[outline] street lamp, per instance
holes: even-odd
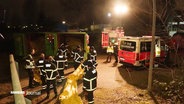
[[[129,11],[127,6],[125,5],[120,4],[116,4],[114,8],[114,11],[116,15],[123,15],[128,13],[128,11]]]
[[[106,14],[108,15],[107,16],[110,18],[112,15],[110,12]]]
[[[62,21],[62,24],[66,24],[66,21]]]
[[[113,10],[114,8],[114,13],[116,16],[115,15],[116,19],[115,18],[116,25],[122,26],[123,24],[122,25],[123,17],[128,13],[129,9],[128,6],[125,4],[119,3],[117,3],[115,4]]]

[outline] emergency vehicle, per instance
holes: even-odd
[[[122,27],[118,27],[115,29],[108,28],[104,28],[103,32],[102,30],[102,38],[101,42],[102,44],[102,48],[107,48],[107,47],[111,41],[111,43],[113,43],[117,42],[121,39],[120,38],[124,36],[124,31]]]
[[[118,54],[119,58],[119,62],[126,65],[141,66],[148,66],[149,64],[151,49],[152,36],[133,37],[131,36],[125,36],[121,38],[119,48]],[[155,37],[155,52],[154,57],[160,59],[159,61],[163,61],[163,59],[165,56],[165,47],[162,45],[160,44],[162,43],[160,37],[156,36]]]

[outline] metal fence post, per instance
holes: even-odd
[[[10,65],[11,75],[12,81],[13,91],[10,93],[14,94],[15,104],[26,104],[24,97],[24,95],[19,93],[23,92],[21,87],[19,77],[17,72],[15,63],[14,58],[12,54],[11,53],[9,57],[10,59]]]

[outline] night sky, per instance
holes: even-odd
[[[59,21],[66,20],[67,22],[75,24],[76,22],[80,24],[99,23],[104,23],[106,20],[106,14],[111,11],[112,11],[114,3],[115,0],[1,0],[0,3],[0,8],[2,13],[2,10],[6,10],[6,20],[8,24],[14,24],[14,25],[18,24],[37,23],[42,19],[39,18],[47,18],[55,21]],[[136,4],[137,5],[141,4],[144,0],[139,0],[139,3],[134,0],[129,0],[129,3],[133,3],[132,5]]]
[[[138,29],[133,25],[141,24],[140,28],[149,27],[151,28],[152,2],[152,0],[0,0],[0,10],[1,20],[2,20],[4,12],[2,11],[6,10],[5,14],[5,18],[7,25],[20,25],[35,24],[39,24],[41,25],[47,22],[54,22],[61,23],[61,21],[65,20],[69,25],[82,26],[86,26],[92,24],[100,24],[109,23],[109,21],[113,21],[108,19],[107,17],[107,13],[113,11],[114,3],[116,1],[121,1],[127,3],[127,4],[130,8],[130,12],[128,15],[121,17],[121,22],[128,25],[130,27],[134,27],[134,29]],[[157,0],[157,12],[161,14],[160,16],[164,19],[170,14],[166,11],[170,11],[171,11],[171,8],[174,9],[178,8],[183,9],[184,5],[182,0],[177,0],[177,2],[174,1],[176,0],[166,0],[162,1],[162,2]],[[120,21],[115,17],[111,19],[117,20]],[[177,8],[175,4],[179,5]],[[164,12],[166,10],[165,15]]]
[[[93,22],[94,21],[98,21],[99,23],[100,17],[104,17],[104,5],[109,4],[107,3],[111,0],[98,0],[98,2],[97,2],[94,0],[1,0],[0,3],[1,16],[3,14],[2,11],[5,10],[6,10],[6,15],[5,13],[7,23],[10,24],[16,25],[18,24],[22,24],[37,23],[43,19],[40,18],[44,18],[55,21],[60,21],[64,20],[70,23],[75,24],[88,24]]]

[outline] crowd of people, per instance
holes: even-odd
[[[80,45],[76,46],[76,49],[72,50],[68,50],[67,47],[69,45],[63,44],[62,43],[58,49],[57,54],[54,56],[48,56],[46,57],[44,53],[40,53],[39,59],[38,60],[34,60],[33,56],[35,53],[35,49],[31,49],[29,54],[25,57],[26,64],[25,65],[25,69],[27,70],[29,78],[29,88],[34,88],[34,78],[33,71],[36,67],[37,68],[39,69],[42,88],[42,89],[46,89],[47,93],[46,99],[47,98],[49,98],[50,92],[50,88],[54,88],[55,98],[58,96],[57,87],[57,83],[61,83],[65,78],[64,69],[65,71],[68,67],[68,55],[73,58],[73,66],[75,71],[79,66],[81,64],[83,71],[84,69],[83,82],[83,90],[85,93],[83,94],[87,97],[84,98],[87,98],[89,104],[93,104],[94,103],[94,99],[93,92],[96,88],[97,84],[97,72],[96,68],[98,64],[97,63],[96,61],[97,53],[94,47],[92,46],[90,46],[89,51],[87,54],[87,59],[84,59],[84,52],[86,51],[83,51]]]

